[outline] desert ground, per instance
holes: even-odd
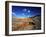
[[[41,17],[39,16],[35,16],[27,18],[17,18],[14,16],[12,16],[12,31],[16,31],[25,30],[37,30],[41,29]]]

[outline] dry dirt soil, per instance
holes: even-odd
[[[23,30],[34,30],[38,29],[36,30],[41,29],[41,20],[40,16],[36,16],[38,17],[28,18],[17,18],[13,17],[12,20],[12,31],[16,31]]]

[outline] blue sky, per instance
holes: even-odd
[[[21,6],[12,6],[12,16],[14,16],[20,18],[26,18],[38,15],[41,15],[41,7],[33,7]]]

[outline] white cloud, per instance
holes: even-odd
[[[16,15],[14,12],[11,14]]]
[[[24,12],[22,15],[25,16]]]
[[[27,9],[23,9],[23,11],[27,11]]]
[[[28,10],[28,13],[30,13],[30,10]]]

